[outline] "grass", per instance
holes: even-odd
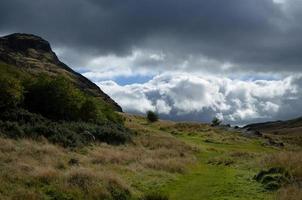
[[[204,199],[210,200],[231,199],[239,200],[260,199],[274,199],[276,194],[280,200],[290,199],[291,193],[300,194],[301,190],[297,185],[291,185],[283,188],[276,192],[267,192],[261,184],[252,179],[263,168],[262,161],[266,159],[275,161],[278,166],[285,161],[286,156],[279,156],[281,150],[275,147],[265,146],[263,139],[241,137],[238,133],[232,133],[217,129],[205,124],[183,123],[177,123],[166,121],[160,121],[153,123],[148,123],[144,117],[123,114],[125,121],[125,126],[131,129],[134,135],[132,142],[124,145],[114,146],[103,143],[97,143],[73,149],[64,148],[61,146],[49,143],[46,139],[33,140],[27,139],[12,139],[0,137],[0,199],[110,199],[126,200],[131,199],[197,200]],[[295,166],[301,161],[293,161],[290,166]],[[293,154],[290,158],[300,158]],[[277,156],[279,160],[272,157]]]
[[[265,191],[261,185],[253,180],[251,179],[257,172],[257,168],[253,163],[259,155],[261,156],[263,152],[270,152],[275,150],[263,147],[260,141],[243,138],[234,133],[223,133],[223,131],[212,130],[207,128],[203,130],[213,131],[211,136],[208,136],[208,131],[204,131],[200,134],[194,134],[184,131],[180,134],[178,134],[178,138],[198,146],[202,150],[197,156],[198,160],[198,164],[193,166],[188,174],[181,176],[174,182],[168,186],[165,190],[169,192],[171,200],[185,199],[189,200],[206,199],[213,199],[217,200],[228,199],[240,199],[244,200],[253,199],[273,199],[273,194]]]
[[[176,174],[184,173],[187,164],[194,162],[194,150],[191,146],[186,144],[167,134],[163,135],[146,131],[137,133],[132,142],[125,145],[114,146],[103,143],[98,143],[75,149],[64,148],[61,146],[49,143],[46,139],[35,140],[25,139],[12,139],[0,137],[0,199],[106,199],[116,199],[120,200],[134,198],[138,198],[148,192],[151,188],[155,186],[154,190],[172,180]]]

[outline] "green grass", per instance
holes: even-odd
[[[248,138],[244,137],[239,134],[213,128],[205,124],[191,128],[194,126],[183,124],[185,125],[170,124],[166,122],[148,123],[142,118],[136,118],[135,122],[147,129],[162,134],[168,134],[172,133],[178,139],[198,148],[201,151],[196,153],[197,162],[191,165],[185,174],[176,175],[168,181],[162,181],[153,185],[144,183],[143,186],[152,190],[156,190],[169,196],[171,200],[244,200],[261,199],[266,200],[273,199],[276,194],[266,191],[261,184],[253,180],[254,175],[258,173],[260,169],[258,162],[264,155],[278,151],[278,149],[270,147],[263,146],[263,140],[256,138]],[[208,162],[214,159],[221,160],[231,160],[233,163],[227,166],[223,164],[212,164]],[[251,155],[251,157],[233,157],[229,155],[235,152],[240,152],[244,155]],[[158,178],[152,176],[155,180]]]
[[[165,199],[168,195],[170,200],[228,200],[273,199],[276,194],[267,192],[261,184],[252,179],[261,169],[259,162],[265,155],[278,151],[280,149],[264,146],[262,139],[244,137],[238,134],[216,129],[206,124],[178,124],[173,122],[163,121],[148,123],[145,118],[126,114],[122,114],[125,119],[125,126],[133,131],[133,141],[125,145],[115,146],[97,143],[92,145],[74,149],[68,149],[40,140],[36,141],[25,139],[14,140],[0,137],[0,193],[0,199],[14,199],[15,195],[20,199],[32,199],[36,196],[51,199],[67,199],[71,197],[75,199],[97,199],[104,195],[109,197],[115,194],[111,186],[122,189],[129,200],[137,200],[141,197],[148,199],[160,198]],[[76,164],[69,164],[72,159],[77,161]],[[122,200],[117,196],[116,200]],[[90,188],[88,192],[86,186]],[[71,177],[79,177],[75,179]]]
[[[235,160],[236,165],[232,166],[216,165],[209,164],[208,161],[214,158],[223,159],[228,158],[230,152],[240,152],[260,154],[267,152],[271,152],[275,151],[274,149],[261,146],[261,142],[255,139],[249,139],[243,138],[242,142],[237,140],[235,144],[227,144],[215,142],[215,136],[213,142],[205,142],[205,137],[195,136],[190,136],[190,134],[181,134],[178,138],[187,142],[198,146],[202,152],[197,155],[198,161],[197,165],[192,166],[189,173],[178,177],[177,180],[165,187],[164,191],[169,194],[171,200],[200,200],[204,199],[209,200],[233,200],[266,199],[264,200],[273,199],[273,194],[265,191],[261,185],[251,178],[257,173],[257,168],[252,164],[256,158],[244,160],[243,165],[239,159]]]

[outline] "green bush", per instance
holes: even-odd
[[[118,123],[122,123],[121,117],[112,110],[102,99],[86,95],[81,91],[74,86],[70,81],[63,77],[51,78],[47,76],[41,76],[41,77],[25,85],[26,90],[24,104],[26,109],[30,111],[35,113],[39,113],[44,116],[50,119],[55,120],[78,121],[82,121],[94,123],[103,123],[108,120]]]
[[[100,98],[90,96],[84,93],[74,86],[71,81],[63,77],[51,77],[47,75],[41,75],[37,78],[27,77],[9,70],[0,64],[0,72],[4,71],[0,76],[0,134],[12,138],[30,138],[37,139],[41,137],[45,137],[51,142],[59,144],[65,147],[74,147],[81,146],[96,141],[105,142],[111,144],[122,144],[130,140],[131,135],[129,129],[124,127],[123,120],[121,116],[114,112],[112,108]],[[22,80],[22,83],[18,80]]]
[[[212,124],[210,125],[214,126],[218,126],[222,123],[221,120],[220,120],[216,117],[214,117],[212,121]]]
[[[39,113],[48,118],[56,120],[79,120],[79,112],[81,105],[84,100],[84,95],[77,89],[73,86],[71,82],[66,79],[62,77],[58,77],[52,79],[46,76],[42,76],[26,86],[25,101],[25,106],[28,110],[32,112]]]
[[[116,145],[125,143],[131,140],[131,132],[121,124],[109,121],[107,121],[101,124],[82,122],[63,121],[57,122],[52,121],[40,115],[31,113],[22,109],[16,109],[1,113],[0,114],[0,132],[4,135],[11,138],[27,138],[38,139],[43,136],[53,143],[55,143],[65,147],[77,147],[98,141]]]
[[[159,117],[158,116],[155,112],[151,111],[147,111],[147,118],[149,122],[154,122],[158,121]]]
[[[0,109],[1,111],[18,106],[21,102],[23,98],[23,88],[18,80],[13,78],[8,77],[4,77],[2,74],[0,77]]]

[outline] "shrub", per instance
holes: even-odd
[[[159,117],[158,117],[157,113],[156,113],[152,111],[148,111],[147,114],[147,118],[149,122],[154,122],[158,121]]]
[[[118,123],[122,123],[123,121],[120,116],[113,111],[111,107],[100,98],[93,97],[85,94],[74,86],[70,81],[63,77],[50,78],[49,76],[42,76],[37,79],[29,83],[25,84],[26,91],[24,104],[26,109],[32,112],[41,114],[42,115],[53,120],[82,121],[96,123],[103,123],[108,120]]]
[[[5,110],[16,107],[16,106],[20,104],[23,98],[23,88],[20,83],[17,79],[1,76],[0,77],[0,108],[1,110]]]
[[[79,110],[81,105],[84,100],[84,97],[79,90],[74,87],[71,82],[62,77],[59,77],[52,79],[46,76],[41,76],[31,84],[27,85],[26,89],[27,89],[25,96],[25,105],[28,110],[33,112],[42,114],[42,115],[51,119],[58,120],[79,120]]]
[[[102,124],[89,123],[85,122],[71,122],[67,121],[55,122],[48,119],[40,115],[31,113],[25,110],[19,109],[11,110],[6,112],[0,113],[0,132],[8,137],[13,138],[22,138],[26,137],[34,139],[38,139],[42,136],[48,139],[50,142],[58,144],[65,147],[75,147],[82,146],[91,142],[98,141],[105,142],[109,144],[123,144],[126,142],[131,140],[131,134],[130,130],[126,128],[121,124],[115,123],[116,122],[107,121]]]
[[[111,107],[100,98],[89,96],[85,94],[74,86],[71,82],[63,77],[58,77],[52,78],[46,75],[42,75],[38,78],[34,79],[27,79],[23,82],[25,90],[24,95],[24,101],[22,105],[25,109],[18,107],[23,98],[23,88],[16,78],[8,79],[0,75],[0,132],[10,138],[21,138],[26,137],[36,139],[42,136],[46,138],[51,142],[59,144],[65,147],[74,147],[81,146],[90,142],[97,141],[105,142],[111,144],[122,144],[130,140],[130,130],[124,127],[123,118],[113,111]]]
[[[214,126],[218,126],[222,123],[221,120],[220,120],[216,117],[214,117],[212,121],[212,124],[210,125]]]
[[[96,101],[95,101],[92,99],[86,99],[82,105],[81,104],[80,113],[80,117],[82,121],[93,122],[98,122],[96,121],[102,120],[103,116],[102,118],[101,113],[98,106],[97,105]]]

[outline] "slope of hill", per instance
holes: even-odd
[[[282,121],[278,121],[261,123],[251,124],[244,127],[245,128],[259,131],[265,133],[267,133],[279,135],[283,135],[287,134],[291,135],[302,134],[302,116],[301,118],[291,119],[293,120]]]
[[[302,117],[294,119],[285,121],[280,121],[268,122],[252,124],[245,126],[242,130],[256,131],[257,132],[261,133],[265,137],[272,141],[281,141],[290,144],[299,145],[297,146],[302,146]]]
[[[56,55],[52,50],[49,43],[45,40],[37,36],[29,34],[23,34],[17,33],[6,36],[0,38],[0,63],[4,63],[9,65],[18,67],[24,73],[28,73],[33,76],[36,76],[42,73],[50,74],[48,75],[53,76],[63,75],[69,78],[79,88],[87,93],[100,98],[106,102],[114,109],[121,112],[122,108],[96,85],[80,74],[74,71],[66,65],[59,60]]]
[[[13,34],[0,38],[0,134],[10,138],[27,138],[36,139],[43,137],[54,143],[59,144],[65,147],[75,147],[87,144],[96,141],[101,141],[113,144],[120,144],[130,140],[131,132],[124,127],[122,118],[118,115],[116,111],[122,112],[121,107],[116,103],[98,87],[86,78],[75,72],[59,60],[56,55],[51,49],[49,43],[41,38],[33,35],[25,34]]]

